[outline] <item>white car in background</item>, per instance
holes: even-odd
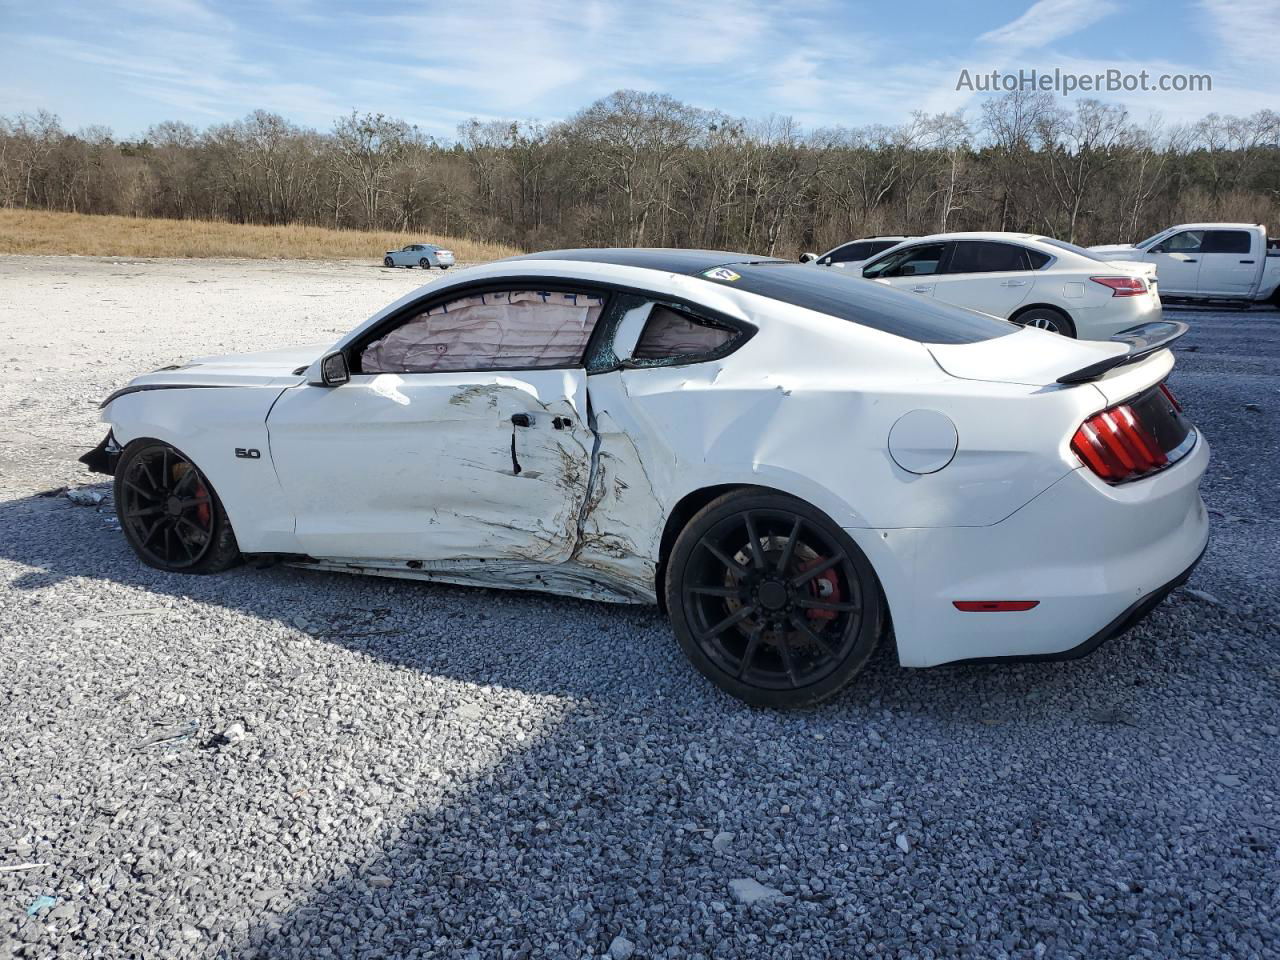
[[[126,540],[144,563],[171,572],[216,573],[253,554],[320,569],[559,593],[587,599],[661,604],[692,664],[726,691],[756,705],[799,706],[831,697],[858,673],[891,623],[897,657],[908,667],[992,657],[1071,658],[1132,626],[1189,574],[1207,543],[1208,519],[1198,491],[1209,448],[1163,386],[1175,360],[1167,347],[1187,325],[1155,322],[1115,343],[1074,342],[831,271],[745,254],[689,250],[597,249],[543,252],[471,268],[402,297],[330,345],[203,359],[141,376],[103,402],[110,434],[83,462],[115,477],[115,503]]]
[[[1156,265],[1162,296],[1169,299],[1196,301],[1228,301],[1249,304],[1267,301],[1280,308],[1280,243],[1268,238],[1266,228],[1259,224],[1215,223],[1183,224],[1166,229],[1134,245],[1093,246],[1089,248],[1093,254],[1115,261],[1139,261]]]
[[[1122,331],[1162,319],[1155,266],[1131,261],[1109,261],[1076,245],[1038,235],[996,232],[942,234],[912,239],[882,253],[864,265],[860,275],[922,296],[1078,339],[1105,340]]]
[[[385,252],[383,263],[384,267],[411,267],[418,266],[426,270],[436,266],[445,271],[456,262],[452,251],[429,243],[410,244],[399,250]]]
[[[906,236],[878,236],[850,241],[835,248],[820,256],[812,253],[801,254],[800,262],[832,267],[840,269],[855,269],[872,257],[911,238]]]

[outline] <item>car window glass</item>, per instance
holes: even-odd
[[[709,354],[728,344],[738,335],[737,331],[731,330],[660,304],[655,304],[632,354],[632,360],[655,361]]]
[[[944,250],[945,244],[926,244],[904,249],[875,262],[864,269],[863,276],[869,278],[882,278],[932,274],[936,272]]]
[[[574,367],[582,364],[583,352],[603,308],[603,297],[596,295],[525,290],[481,293],[434,305],[411,318],[368,346],[361,353],[360,371],[364,373],[410,373],[471,370]]]
[[[832,252],[829,256],[830,263],[857,261],[865,259],[875,254],[870,243],[849,243]]]
[[[1029,268],[1024,255],[1023,248],[1006,243],[982,241],[961,241],[956,244],[947,269],[947,274],[1022,271]]]
[[[1203,231],[1183,231],[1173,235],[1158,245],[1158,251],[1163,252],[1170,252],[1191,253],[1200,251],[1203,237]]]
[[[1030,264],[1030,269],[1034,270],[1038,270],[1044,267],[1053,259],[1051,256],[1040,251],[1026,249],[1024,252]]]
[[[1240,230],[1212,230],[1206,232],[1201,248],[1201,252],[1206,253],[1247,254],[1251,249],[1251,237],[1248,232]]]

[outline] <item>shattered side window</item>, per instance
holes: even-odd
[[[643,331],[632,353],[632,359],[638,361],[660,361],[674,359],[688,359],[715,352],[735,339],[737,332],[688,315],[660,304],[655,304],[647,320]]]
[[[582,364],[583,353],[603,307],[603,297],[593,294],[522,290],[476,294],[430,307],[367,346],[361,353],[361,373],[410,373],[502,369],[574,367]]]

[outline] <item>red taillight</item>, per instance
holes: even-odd
[[[1117,483],[1147,475],[1167,465],[1168,459],[1152,432],[1136,417],[1129,404],[1120,404],[1092,416],[1079,427],[1071,441],[1071,448],[1095,474],[1110,483]]]
[[[1112,297],[1119,297],[1134,296],[1144,294],[1147,290],[1146,282],[1142,278],[1127,276],[1115,276],[1111,277],[1103,276],[1089,278],[1094,282],[1112,289]]]
[[[1159,386],[1161,391],[1173,407],[1176,412],[1182,412],[1182,406],[1163,381]]]
[[[1017,612],[1030,610],[1039,605],[1039,600],[1021,600],[1019,601],[953,601],[953,606],[958,610],[964,612]]]

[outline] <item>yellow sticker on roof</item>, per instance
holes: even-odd
[[[729,282],[733,282],[741,279],[739,274],[725,267],[716,267],[703,272],[702,276],[711,279]]]

